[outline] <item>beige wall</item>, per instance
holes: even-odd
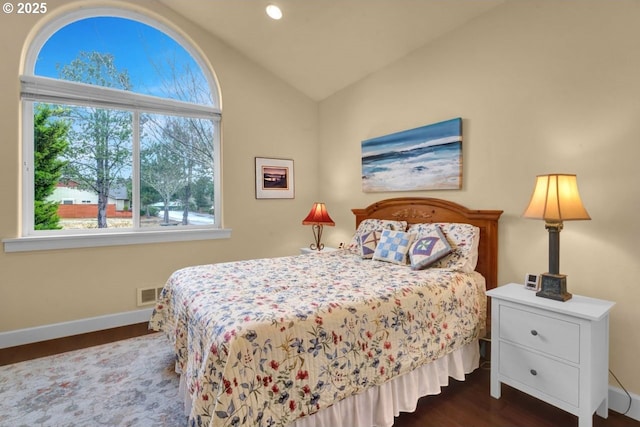
[[[191,23],[153,1],[131,1],[123,5],[138,8],[166,22],[193,41],[214,68],[220,82],[223,101],[223,148],[224,226],[233,230],[231,239],[222,240],[22,253],[0,253],[0,332],[135,310],[137,287],[161,286],[172,271],[188,265],[248,258],[297,254],[300,248],[312,240],[310,228],[300,225],[317,195],[317,150],[318,126],[317,103],[312,101]],[[18,237],[20,228],[19,198],[20,158],[18,73],[25,45],[35,27],[52,18],[62,10],[80,5],[85,6],[91,2],[85,0],[75,3],[68,1],[47,1],[49,12],[43,16],[10,15],[0,14],[0,130],[0,238]],[[294,200],[255,200],[254,156],[294,158],[296,195]]]
[[[500,233],[499,282],[522,282],[525,272],[546,272],[548,241],[543,222],[521,218],[533,188],[535,175],[554,172],[577,173],[581,196],[593,220],[567,222],[561,236],[561,272],[567,274],[570,292],[617,301],[611,316],[611,369],[633,391],[640,394],[640,378],[635,357],[640,351],[640,312],[636,309],[640,300],[640,262],[638,210],[640,206],[640,140],[640,1],[514,1],[504,5],[320,103],[321,192],[338,226],[324,235],[330,244],[348,240],[354,223],[350,208],[366,206],[378,199],[411,195],[446,198],[472,208],[503,209]],[[463,117],[464,186],[462,190],[409,193],[362,193],[360,174],[360,142],[365,139],[456,117]]]

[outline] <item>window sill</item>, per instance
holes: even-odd
[[[226,239],[231,237],[231,229],[195,229],[178,231],[168,230],[149,231],[139,232],[123,232],[88,235],[88,234],[53,236],[32,236],[9,239],[3,239],[4,252],[25,252],[32,251],[96,247],[143,244],[203,240]]]

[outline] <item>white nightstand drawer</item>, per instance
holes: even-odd
[[[501,341],[500,346],[500,374],[517,381],[555,398],[574,406],[579,406],[579,369],[573,366],[562,363]]]
[[[580,324],[547,316],[535,314],[531,311],[500,305],[500,339],[506,340],[579,364],[580,334]]]

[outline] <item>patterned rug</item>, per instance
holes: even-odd
[[[98,426],[179,427],[187,425],[187,419],[184,415],[182,403],[178,399],[178,377],[174,370],[174,359],[167,340],[162,334],[153,334],[140,337],[0,367],[0,427],[40,426],[47,427],[77,427]]]

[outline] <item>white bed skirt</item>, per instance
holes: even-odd
[[[412,412],[416,410],[418,400],[423,396],[440,394],[441,387],[448,385],[449,377],[462,381],[466,375],[478,368],[480,356],[478,341],[474,341],[444,357],[394,379],[380,386],[370,388],[360,394],[345,399],[308,417],[301,418],[293,422],[289,427],[333,427],[338,426],[361,427],[389,427],[393,425],[395,416],[403,412]],[[191,402],[182,378],[180,384],[180,393],[184,400],[186,414],[190,414]]]

